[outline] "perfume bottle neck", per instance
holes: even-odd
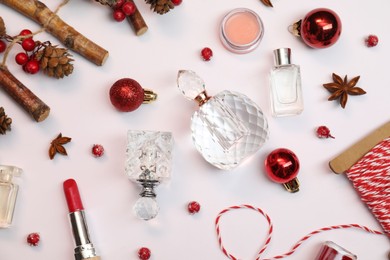
[[[196,96],[194,100],[196,101],[199,106],[201,106],[208,101],[211,97],[210,95],[209,97],[206,91],[207,90],[205,90],[203,91],[197,96]]]

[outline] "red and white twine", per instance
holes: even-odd
[[[218,215],[215,222],[216,231],[220,248],[225,255],[230,259],[235,260],[239,259],[228,252],[224,246],[222,240],[222,236],[219,225],[221,217],[226,213],[233,210],[242,209],[250,209],[256,211],[261,214],[265,217],[268,223],[268,234],[265,240],[264,244],[259,251],[256,256],[256,260],[267,260],[280,259],[284,258],[293,254],[302,243],[310,238],[316,234],[327,231],[339,229],[343,229],[354,228],[363,230],[370,233],[381,235],[385,235],[385,233],[380,231],[370,229],[370,228],[356,224],[352,224],[332,226],[327,227],[316,230],[308,234],[302,238],[287,252],[281,255],[276,256],[269,258],[261,258],[261,256],[266,250],[271,240],[273,230],[273,226],[272,222],[270,218],[262,209],[254,207],[250,205],[243,204],[243,205],[232,206],[221,211]]]
[[[229,253],[222,243],[222,236],[219,223],[223,215],[233,210],[242,209],[250,209],[259,213],[265,217],[268,223],[268,234],[264,243],[256,255],[256,260],[264,260],[281,259],[293,254],[302,243],[311,237],[319,233],[332,230],[353,228],[362,230],[374,234],[390,236],[390,136],[377,145],[354,165],[346,172],[347,176],[359,194],[362,200],[368,207],[383,227],[384,232],[371,229],[361,225],[355,224],[351,224],[332,226],[318,229],[308,234],[299,240],[289,251],[284,254],[268,258],[261,258],[261,256],[266,250],[271,240],[273,229],[273,225],[269,216],[262,209],[254,207],[250,205],[243,204],[243,205],[232,206],[221,211],[218,215],[215,221],[216,231],[220,248],[225,255],[230,259],[237,260],[238,258]]]
[[[379,222],[387,234],[390,235],[390,136],[377,145],[363,157],[346,172],[347,176],[352,183],[356,191],[358,192],[361,199],[368,207]]]

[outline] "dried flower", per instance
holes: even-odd
[[[340,104],[342,108],[345,108],[348,99],[348,95],[362,95],[367,93],[361,88],[355,86],[359,80],[360,76],[355,77],[351,80],[348,83],[347,76],[345,76],[344,80],[339,76],[333,72],[332,77],[334,82],[325,84],[322,85],[329,91],[333,94],[328,98],[329,101],[334,100],[340,98]]]
[[[63,145],[70,142],[71,140],[71,138],[67,137],[63,137],[61,133],[51,142],[51,144],[49,150],[49,156],[51,160],[52,160],[57,153],[59,153],[63,155],[67,155],[67,152]]]
[[[273,6],[270,0],[260,0],[264,5],[269,7],[273,7]]]

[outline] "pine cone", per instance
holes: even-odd
[[[40,64],[40,66],[44,73],[51,77],[60,78],[70,75],[73,71],[73,66],[70,62],[74,61],[73,60],[67,49],[63,48],[59,48],[56,46],[52,46],[50,43],[44,47],[44,48],[37,52],[35,56]]]
[[[6,29],[5,24],[1,16],[0,18],[0,38],[1,38],[6,35]]]
[[[4,111],[4,108],[2,107],[0,107],[0,134],[2,135],[6,134],[6,131],[10,131],[11,129],[12,119],[8,117],[7,116]]]
[[[151,5],[151,9],[153,9],[153,11],[158,13],[159,14],[164,14],[170,11],[170,9],[174,9],[174,5],[171,0],[145,0],[147,4],[149,4]]]

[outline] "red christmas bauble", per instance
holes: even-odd
[[[340,19],[338,15],[333,11],[329,9],[323,8],[319,8],[311,11],[307,14],[301,22],[300,29],[300,35],[303,41],[309,46],[313,48],[326,48],[331,46],[336,43],[340,36],[342,28],[342,24]]]
[[[110,89],[109,94],[110,100],[114,107],[120,111],[125,112],[130,112],[135,110],[143,103],[144,99],[144,90],[137,81],[129,78],[122,78],[114,83]]]
[[[297,175],[299,171],[300,166],[298,158],[295,153],[288,149],[284,148],[280,148],[271,152],[267,157],[265,161],[265,167],[268,177],[272,180],[277,183],[286,183],[294,179]]]

